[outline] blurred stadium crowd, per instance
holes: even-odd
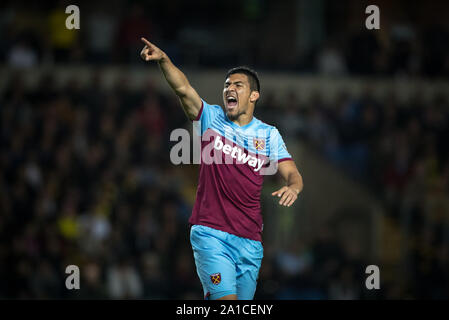
[[[282,2],[263,0],[241,0],[238,6],[228,1],[215,1],[213,7],[206,1],[186,1],[131,2],[119,0],[80,2],[81,28],[77,32],[64,28],[67,15],[65,9],[69,2],[60,0],[39,3],[12,1],[2,3],[0,13],[0,61],[14,67],[33,67],[39,65],[66,64],[137,64],[140,58],[134,54],[142,49],[140,38],[143,34],[167,52],[178,65],[185,65],[209,67],[248,64],[258,68],[339,75],[349,74],[364,75],[408,75],[432,77],[449,77],[449,34],[447,26],[429,16],[420,3],[403,1],[403,6],[409,10],[408,14],[400,14],[403,8],[383,2],[382,7],[388,6],[389,15],[382,15],[382,25],[387,27],[375,32],[364,29],[365,14],[363,4],[359,1],[317,1],[319,8],[318,13],[310,9],[311,23],[322,23],[324,30],[314,32],[313,42],[303,44],[304,50],[296,50],[292,46],[306,36],[301,29],[319,27],[314,25],[298,27],[295,7],[302,1],[288,0]],[[351,7],[356,5],[361,7],[356,15]],[[439,13],[436,5],[433,14]]]
[[[123,78],[110,90],[103,90],[101,73],[96,73],[87,86],[80,86],[75,78],[57,90],[51,74],[44,75],[35,89],[25,89],[19,73],[10,79],[0,102],[1,135],[0,170],[0,260],[7,262],[0,265],[0,298],[97,298],[202,299],[202,292],[195,271],[189,240],[188,220],[197,178],[188,177],[189,166],[173,166],[169,159],[169,134],[172,129],[189,125],[176,99],[162,94],[149,84],[143,91],[130,90]],[[444,143],[448,133],[448,114],[447,101],[438,96],[425,109],[418,99],[413,99],[413,105],[403,106],[391,96],[379,102],[366,94],[360,99],[342,93],[333,106],[325,103],[316,94],[308,103],[312,108],[298,104],[292,92],[289,105],[277,103],[275,93],[269,93],[257,110],[257,116],[279,114],[274,121],[293,138],[298,137],[317,147],[330,160],[358,179],[372,186],[390,208],[389,212],[407,236],[406,267],[403,278],[382,284],[383,291],[375,294],[360,289],[365,280],[364,268],[369,264],[360,257],[354,257],[339,242],[331,225],[324,226],[312,243],[298,241],[283,249],[267,244],[256,298],[279,299],[436,298],[447,298],[449,283],[448,216],[449,164]],[[65,266],[76,263],[82,271],[82,288],[78,292],[65,289]]]
[[[293,92],[287,97],[288,104],[281,105],[273,98],[264,110],[267,116],[279,113],[274,106],[282,106],[283,110],[276,121],[280,127],[290,134],[296,133],[298,139],[304,139],[338,168],[343,170],[354,179],[365,185],[382,200],[391,223],[397,228],[397,233],[403,237],[402,244],[403,255],[399,264],[403,278],[397,280],[391,291],[396,297],[433,298],[437,299],[448,298],[449,288],[449,155],[447,147],[449,136],[449,108],[447,95],[443,92],[437,93],[428,101],[424,102],[422,92],[417,91],[407,102],[400,102],[393,89],[384,99],[375,99],[369,87],[358,99],[343,91],[330,103],[324,103],[319,92],[314,93],[307,106],[301,106]]]

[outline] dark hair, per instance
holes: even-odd
[[[235,74],[243,74],[247,75],[250,86],[250,90],[252,91],[256,91],[260,92],[260,84],[258,76],[256,72],[250,68],[245,66],[241,66],[230,69],[227,73],[226,76],[227,79],[230,75]]]

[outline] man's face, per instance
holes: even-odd
[[[225,110],[226,114],[230,120],[238,119],[239,116],[248,112],[248,109],[251,101],[255,102],[254,97],[254,93],[251,98],[251,93],[250,84],[247,75],[243,74],[236,73],[229,76],[225,81],[223,95]]]

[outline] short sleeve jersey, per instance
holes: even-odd
[[[263,220],[261,213],[260,199],[264,176],[276,173],[277,164],[283,161],[292,160],[290,155],[278,130],[254,117],[248,125],[240,126],[229,120],[221,106],[208,104],[202,99],[202,106],[197,119],[197,131],[201,136],[201,158],[199,180],[195,203],[192,214],[189,220],[190,224],[204,225],[242,237],[262,241]]]

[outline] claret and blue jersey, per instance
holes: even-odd
[[[279,131],[274,127],[267,124],[254,117],[248,125],[240,126],[229,120],[221,106],[211,105],[202,100],[202,106],[197,119],[201,136],[202,153],[198,188],[194,207],[189,222],[193,225],[201,225],[209,227],[252,240],[261,241],[262,221],[260,198],[264,175],[276,173],[273,169],[277,163],[291,159]]]

